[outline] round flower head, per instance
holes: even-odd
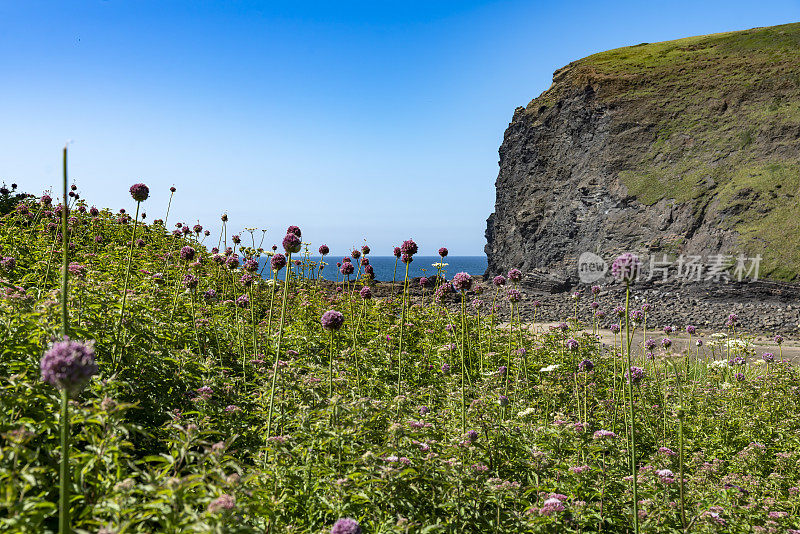
[[[356,260],[360,258],[361,254],[361,253],[359,250],[355,249],[351,251],[351,257]]]
[[[412,256],[418,252],[418,247],[416,243],[411,239],[404,241],[401,245],[400,249],[403,255]]]
[[[287,262],[286,258],[282,253],[277,253],[272,256],[270,261],[272,270],[275,271],[279,271],[286,266]]]
[[[284,250],[288,253],[298,253],[301,249],[301,240],[296,234],[292,233],[287,233],[282,243]]]
[[[321,256],[325,256],[325,255],[329,254],[330,251],[328,246],[326,245],[321,245],[318,251]]]
[[[176,192],[176,188],[175,186],[171,186],[169,189],[171,193],[175,193]]]
[[[16,266],[16,261],[14,257],[9,257],[11,256],[0,259],[0,266],[4,270],[9,272],[14,270]]]
[[[631,366],[628,371],[625,372],[625,378],[629,380],[633,384],[637,384],[641,382],[645,375],[645,371],[641,368],[636,366]]]
[[[473,441],[473,442],[477,440],[479,436],[478,432],[474,430],[471,430],[466,432],[465,436],[469,441]]]
[[[240,244],[241,240],[241,237],[237,234],[235,234],[231,236],[232,242],[237,245]]]
[[[199,234],[203,231],[203,227],[199,224],[197,224],[193,226],[193,231],[197,234]]]
[[[515,268],[512,268],[508,273],[508,277],[511,281],[516,283],[521,281],[522,279],[522,273],[519,269]]]
[[[516,303],[520,301],[521,297],[521,295],[519,291],[515,289],[509,289],[507,293],[507,297],[510,303]]]
[[[500,287],[505,285],[506,283],[506,279],[503,275],[498,275],[493,278],[493,285],[496,287]]]
[[[427,277],[421,277],[419,281],[419,283],[420,287],[424,288],[428,286],[429,281]]]
[[[300,228],[298,226],[292,225],[293,226],[289,226],[287,230],[287,234],[294,234],[296,237],[301,238],[302,236]]]
[[[599,307],[599,303],[595,301],[590,303],[590,307],[594,310],[597,310]]]
[[[453,278],[452,282],[453,288],[457,291],[466,291],[470,289],[472,285],[472,278],[467,272],[461,272],[456,274]]]
[[[196,251],[193,247],[189,246],[184,246],[180,252],[180,258],[186,261],[191,261],[194,259]]]
[[[498,399],[498,404],[502,407],[506,407],[509,403],[509,399],[508,397],[504,395],[500,395]]]
[[[210,289],[203,294],[203,299],[207,302],[212,302],[216,300],[217,294],[215,290],[214,289]]]
[[[630,282],[634,280],[638,275],[641,263],[638,257],[631,253],[624,253],[614,260],[612,267],[612,274],[614,278],[620,281]]]
[[[95,217],[99,215],[99,211],[96,207],[92,206],[89,210],[89,212],[91,216]]]
[[[363,245],[361,248],[363,254],[365,255],[369,254],[371,250],[369,246],[367,245]]]
[[[244,294],[236,299],[236,305],[241,308],[245,308],[248,306],[249,302],[249,298],[247,294]]]
[[[355,269],[351,262],[344,262],[341,267],[340,270],[342,274],[346,276],[350,275],[354,273]]]
[[[531,303],[534,308],[539,308],[541,305],[542,304],[541,301],[537,300],[535,300]]]
[[[188,274],[184,276],[182,283],[185,287],[193,291],[198,285],[198,280],[193,274]]]
[[[232,270],[238,268],[240,263],[238,255],[231,255],[231,256],[227,258],[226,263],[227,267]]]
[[[594,431],[593,438],[597,440],[600,439],[613,439],[617,437],[617,436],[614,432],[606,430],[599,430],[595,432]]]
[[[349,518],[339,518],[336,522],[332,528],[330,534],[361,534],[362,530],[359,524],[356,520]]]
[[[633,310],[630,314],[630,319],[633,323],[637,323],[637,324],[641,323],[644,319],[644,314],[645,313],[640,310]]]
[[[221,216],[221,220],[222,222],[226,222],[228,221],[228,217],[227,213],[223,213]]]
[[[393,254],[396,258],[400,258],[402,256],[402,252],[400,247],[394,247]]]
[[[580,362],[578,367],[580,371],[586,372],[590,372],[595,368],[594,364],[591,360],[585,359]]]
[[[359,292],[360,296],[364,299],[370,299],[372,296],[372,291],[370,287],[366,286],[364,286]]]
[[[577,291],[573,293],[572,292],[571,297],[572,299],[577,302],[580,299],[581,295],[580,291]]]
[[[577,350],[579,346],[579,345],[578,341],[572,338],[566,340],[565,345],[568,350],[573,351]]]
[[[763,359],[766,363],[770,363],[774,362],[774,354],[769,352],[765,352],[762,357]]]
[[[258,263],[256,259],[250,258],[245,261],[243,265],[244,270],[245,270],[252,273],[252,272],[256,272],[258,269]]]
[[[687,325],[686,328],[686,332],[691,335],[697,334],[696,333],[696,327],[692,325]]]
[[[371,279],[374,279],[374,270],[372,266],[370,265],[365,265],[364,270],[364,275]]]
[[[370,263],[369,259],[367,257],[363,257],[361,260],[361,265],[364,266],[368,266]]]
[[[335,310],[329,310],[322,315],[321,319],[321,323],[324,329],[330,331],[334,331],[339,330],[342,326],[344,322],[344,317],[342,313]]]
[[[774,342],[779,345],[781,345],[783,342],[784,338],[780,334],[776,334],[774,338]]]
[[[40,199],[40,203],[44,206],[50,206],[52,202],[52,198],[48,195],[47,194],[43,194]]]
[[[664,337],[661,342],[662,346],[666,349],[670,348],[672,344],[672,342],[669,338],[665,337]]]
[[[413,256],[410,254],[403,254],[401,260],[403,263],[408,264],[412,262],[413,260]]]
[[[73,397],[83,389],[93,375],[98,372],[98,367],[95,362],[93,344],[74,341],[65,336],[62,341],[53,343],[50,349],[46,351],[40,361],[41,377],[43,381],[56,387],[61,390],[66,391],[69,396]]]
[[[255,278],[252,274],[248,273],[244,273],[240,278],[240,282],[243,286],[247,287],[251,286]]]
[[[669,334],[674,332],[674,328],[672,326],[668,326],[668,325],[663,327],[663,331],[665,334]]]
[[[649,351],[651,351],[655,348],[657,344],[655,340],[651,338],[648,338],[645,342],[644,344],[645,348]]]
[[[148,198],[149,194],[149,188],[145,184],[141,183],[137,183],[130,187],[130,193],[133,199],[139,202],[143,202]]]
[[[597,295],[599,294],[601,290],[600,286],[599,286],[596,285],[591,287],[591,292],[593,295]]]
[[[439,256],[443,258],[448,256],[449,251],[448,250],[447,248],[443,247],[441,247],[438,251]]]

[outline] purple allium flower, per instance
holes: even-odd
[[[599,294],[601,290],[600,286],[596,285],[591,287],[591,292],[593,295],[597,295]]]
[[[299,227],[294,225],[292,225],[287,228],[287,234],[292,234],[299,238],[303,237]]]
[[[774,362],[774,354],[769,352],[764,352],[766,353],[763,353],[762,357],[765,362],[770,363]]]
[[[665,337],[664,336],[661,341],[662,346],[666,349],[670,348],[672,344],[672,342],[669,338]]]
[[[208,512],[213,513],[218,513],[224,511],[229,511],[235,508],[235,497],[227,494],[224,494],[219,497],[215,499],[210,502],[207,508]]]
[[[248,273],[244,273],[240,278],[240,282],[243,286],[247,287],[251,286],[255,279],[255,278],[252,274]]]
[[[595,301],[594,301],[590,303],[590,308],[593,310],[597,310],[599,307],[599,303]]]
[[[272,256],[270,261],[272,270],[277,272],[284,268],[287,263],[286,257],[282,253],[277,253]]]
[[[69,273],[75,276],[79,277],[83,277],[86,272],[86,267],[76,262],[71,262],[68,266]]]
[[[339,330],[342,326],[344,322],[344,317],[342,313],[335,310],[329,310],[322,315],[321,319],[321,323],[324,329],[330,331],[335,331]]]
[[[413,260],[413,256],[410,254],[403,254],[401,260],[404,264],[408,264],[412,262]]]
[[[362,530],[359,524],[356,520],[349,518],[339,518],[336,522],[332,528],[330,534],[361,534]]]
[[[140,238],[136,240],[135,245],[139,248],[144,248],[146,244],[144,240]]]
[[[506,283],[506,279],[503,275],[498,275],[493,278],[493,283],[495,287],[500,287],[505,285]]]
[[[94,206],[92,206],[89,210],[89,214],[94,217],[98,216],[99,214],[99,210]]]
[[[521,281],[522,279],[522,271],[516,268],[512,268],[508,273],[508,279],[516,283]]]
[[[172,230],[172,235],[175,237],[179,237],[181,236],[181,232],[180,229],[176,229]]]
[[[363,245],[361,248],[363,254],[366,255],[370,253],[371,251],[370,247],[367,245]]]
[[[448,256],[449,251],[448,250],[447,248],[443,247],[441,247],[438,251],[439,256],[443,258]]]
[[[325,255],[329,254],[330,250],[328,246],[326,245],[321,245],[318,251],[321,256],[325,256]]]
[[[614,432],[606,430],[599,430],[595,432],[594,431],[593,438],[597,440],[600,439],[613,439],[617,437],[617,436]]]
[[[428,286],[428,282],[429,282],[428,278],[424,277],[421,277],[419,281],[419,285],[424,288]]]
[[[194,248],[190,246],[184,246],[180,251],[180,258],[186,261],[191,261],[194,259],[196,252]]]
[[[226,260],[226,264],[229,269],[233,270],[238,268],[240,264],[240,261],[238,255],[233,255],[229,256]]]
[[[284,250],[288,253],[296,253],[300,251],[302,243],[299,237],[294,233],[287,233],[282,243]]]
[[[498,404],[502,407],[506,407],[509,403],[509,398],[505,395],[500,395],[498,399]]]
[[[197,234],[199,234],[203,231],[203,227],[199,224],[197,224],[193,226],[193,231]]]
[[[784,338],[780,334],[776,334],[774,338],[774,342],[779,345],[781,345],[783,342]]]
[[[696,342],[696,346],[699,347],[703,346],[703,340],[701,339],[697,339]]]
[[[175,186],[171,186],[169,189],[171,193],[175,193],[176,192],[176,188]]]
[[[600,310],[598,310],[594,315],[598,320],[601,319],[605,318],[606,314],[604,311]]]
[[[466,432],[465,436],[469,441],[473,442],[477,440],[479,436],[478,432],[474,430],[470,430]]]
[[[349,257],[345,257],[342,259],[342,263],[349,263],[351,262],[351,258],[348,256]]]
[[[555,328],[564,332],[568,331],[569,327],[566,322],[559,323]]]
[[[374,270],[372,266],[370,265],[365,265],[364,268],[364,276],[365,276],[371,279],[374,279]]]
[[[581,295],[580,291],[576,291],[571,294],[571,298],[575,301],[578,302],[581,296]]]
[[[670,334],[674,332],[675,331],[674,327],[668,325],[663,327],[663,332],[666,334]]]
[[[520,301],[521,297],[521,293],[517,290],[512,288],[507,291],[507,297],[510,303],[516,303]]]
[[[401,248],[399,247],[394,247],[393,254],[396,258],[400,258],[402,254]]]
[[[631,366],[628,371],[625,372],[625,378],[629,380],[633,384],[637,384],[641,382],[645,375],[645,371],[641,368],[636,366]]]
[[[423,405],[423,406],[420,407],[419,412],[421,416],[427,415],[426,414],[430,411],[428,407]]]
[[[369,258],[365,257],[364,256],[361,260],[361,265],[366,267],[367,266],[370,264]]]
[[[650,311],[652,309],[652,305],[649,303],[645,303],[641,305],[641,310],[646,313]]]
[[[729,360],[728,365],[731,367],[738,366],[742,366],[746,364],[746,362],[744,358],[740,356],[737,356]]]
[[[472,284],[472,278],[468,273],[464,272],[458,272],[453,278],[452,282],[453,288],[457,291],[467,291],[471,288]]]
[[[735,375],[736,380],[739,381],[743,381],[745,380],[745,376],[743,373],[739,372],[738,371]]]
[[[624,253],[615,260],[612,265],[612,276],[619,281],[632,282],[638,275],[641,264],[639,258],[635,255],[631,253]]]
[[[184,277],[182,282],[185,287],[191,290],[195,290],[198,284],[198,279],[194,275],[190,274],[186,274]]]
[[[618,306],[613,309],[613,311],[616,315],[620,317],[624,317],[625,313],[625,307],[623,306]]]
[[[641,323],[644,319],[644,314],[645,313],[640,310],[633,310],[630,314],[630,320],[634,323]]]
[[[249,298],[247,294],[244,294],[236,299],[236,305],[241,308],[246,308],[249,304]]]
[[[568,350],[573,351],[577,350],[579,346],[579,345],[578,341],[572,338],[566,340],[565,345]]]
[[[50,206],[52,202],[52,198],[47,194],[43,194],[40,199],[40,201],[41,205],[46,206]]]
[[[244,270],[252,273],[257,271],[258,269],[258,263],[256,259],[250,258],[245,261],[243,265]]]
[[[241,237],[237,234],[235,234],[231,236],[231,238],[232,242],[237,245],[240,244],[241,240]]]
[[[507,373],[507,368],[505,365],[501,365],[498,369],[497,374],[501,376],[505,375],[506,371]]]
[[[655,340],[651,338],[649,338],[645,341],[644,345],[646,349],[646,350],[651,351],[655,348],[657,344]]]
[[[228,221],[228,217],[227,213],[223,213],[221,216],[221,220],[222,222],[226,222]]]
[[[344,262],[341,267],[340,270],[343,275],[348,276],[354,273],[355,269],[351,262]]]
[[[734,313],[730,313],[728,317],[726,322],[726,326],[731,327],[735,326],[738,321],[738,315]]]
[[[73,397],[83,389],[93,375],[97,373],[99,369],[95,362],[93,342],[86,343],[70,340],[66,335],[62,341],[55,342],[44,354],[40,361],[41,379],[45,382],[54,386],[61,390],[66,391],[69,396]]]
[[[580,362],[578,367],[580,371],[586,372],[590,372],[595,368],[594,364],[591,360],[585,359],[584,360]]]
[[[372,291],[370,287],[368,286],[364,286],[359,292],[360,296],[365,300],[372,298]]]
[[[484,301],[476,298],[471,303],[474,309],[479,310],[485,305]]]
[[[537,300],[535,300],[531,303],[534,308],[538,308],[542,305],[541,301]]]
[[[14,270],[16,266],[16,261],[14,257],[5,257],[0,260],[0,265],[5,271],[9,272]]]
[[[416,243],[411,239],[404,241],[401,245],[400,249],[402,254],[405,255],[411,256],[415,255],[418,251],[418,247]]]
[[[697,334],[696,333],[697,330],[695,326],[691,325],[687,325],[686,328],[686,332],[691,335]]]
[[[361,253],[359,250],[355,249],[351,251],[351,257],[356,260],[360,258],[361,254]]]
[[[149,188],[145,184],[141,183],[137,183],[130,187],[130,193],[133,199],[139,202],[143,202],[148,198],[149,194]]]
[[[447,373],[449,372],[451,368],[449,364],[445,363],[444,363],[441,368],[441,370],[443,373]]]
[[[217,295],[216,291],[213,289],[208,289],[203,295],[203,299],[207,302],[212,302],[216,299]]]

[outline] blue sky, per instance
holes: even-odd
[[[0,179],[37,193],[60,182],[60,148],[70,139],[70,173],[86,199],[100,207],[134,208],[126,189],[139,180],[151,186],[151,197],[144,205],[150,219],[163,218],[171,184],[178,188],[169,220],[203,224],[216,233],[221,212],[228,212],[232,231],[246,227],[268,228],[267,244],[279,243],[288,224],[298,224],[313,244],[327,243],[336,254],[367,240],[376,255],[390,254],[393,245],[412,236],[427,255],[444,245],[455,255],[482,255],[486,217],[493,211],[498,148],[515,107],[525,105],[549,86],[553,71],[574,60],[610,48],[697,35],[800,21],[800,1],[584,2],[445,1],[407,2],[296,2],[96,0],[72,1],[0,0]]]

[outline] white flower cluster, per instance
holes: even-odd
[[[551,365],[544,367],[540,369],[540,372],[551,372],[559,368],[561,366],[558,364],[551,364]]]

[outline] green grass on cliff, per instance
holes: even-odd
[[[762,274],[781,279],[797,279],[800,274],[800,240],[795,239],[800,214],[795,204],[800,182],[800,23],[785,25],[639,45],[602,52],[572,63],[562,73],[553,88],[532,102],[528,110],[552,103],[572,87],[592,86],[600,102],[614,109],[615,120],[644,127],[651,137],[642,150],[619,175],[631,194],[647,206],[671,198],[677,203],[692,203],[696,213],[717,219],[722,227],[738,231],[742,253],[763,254]]]

